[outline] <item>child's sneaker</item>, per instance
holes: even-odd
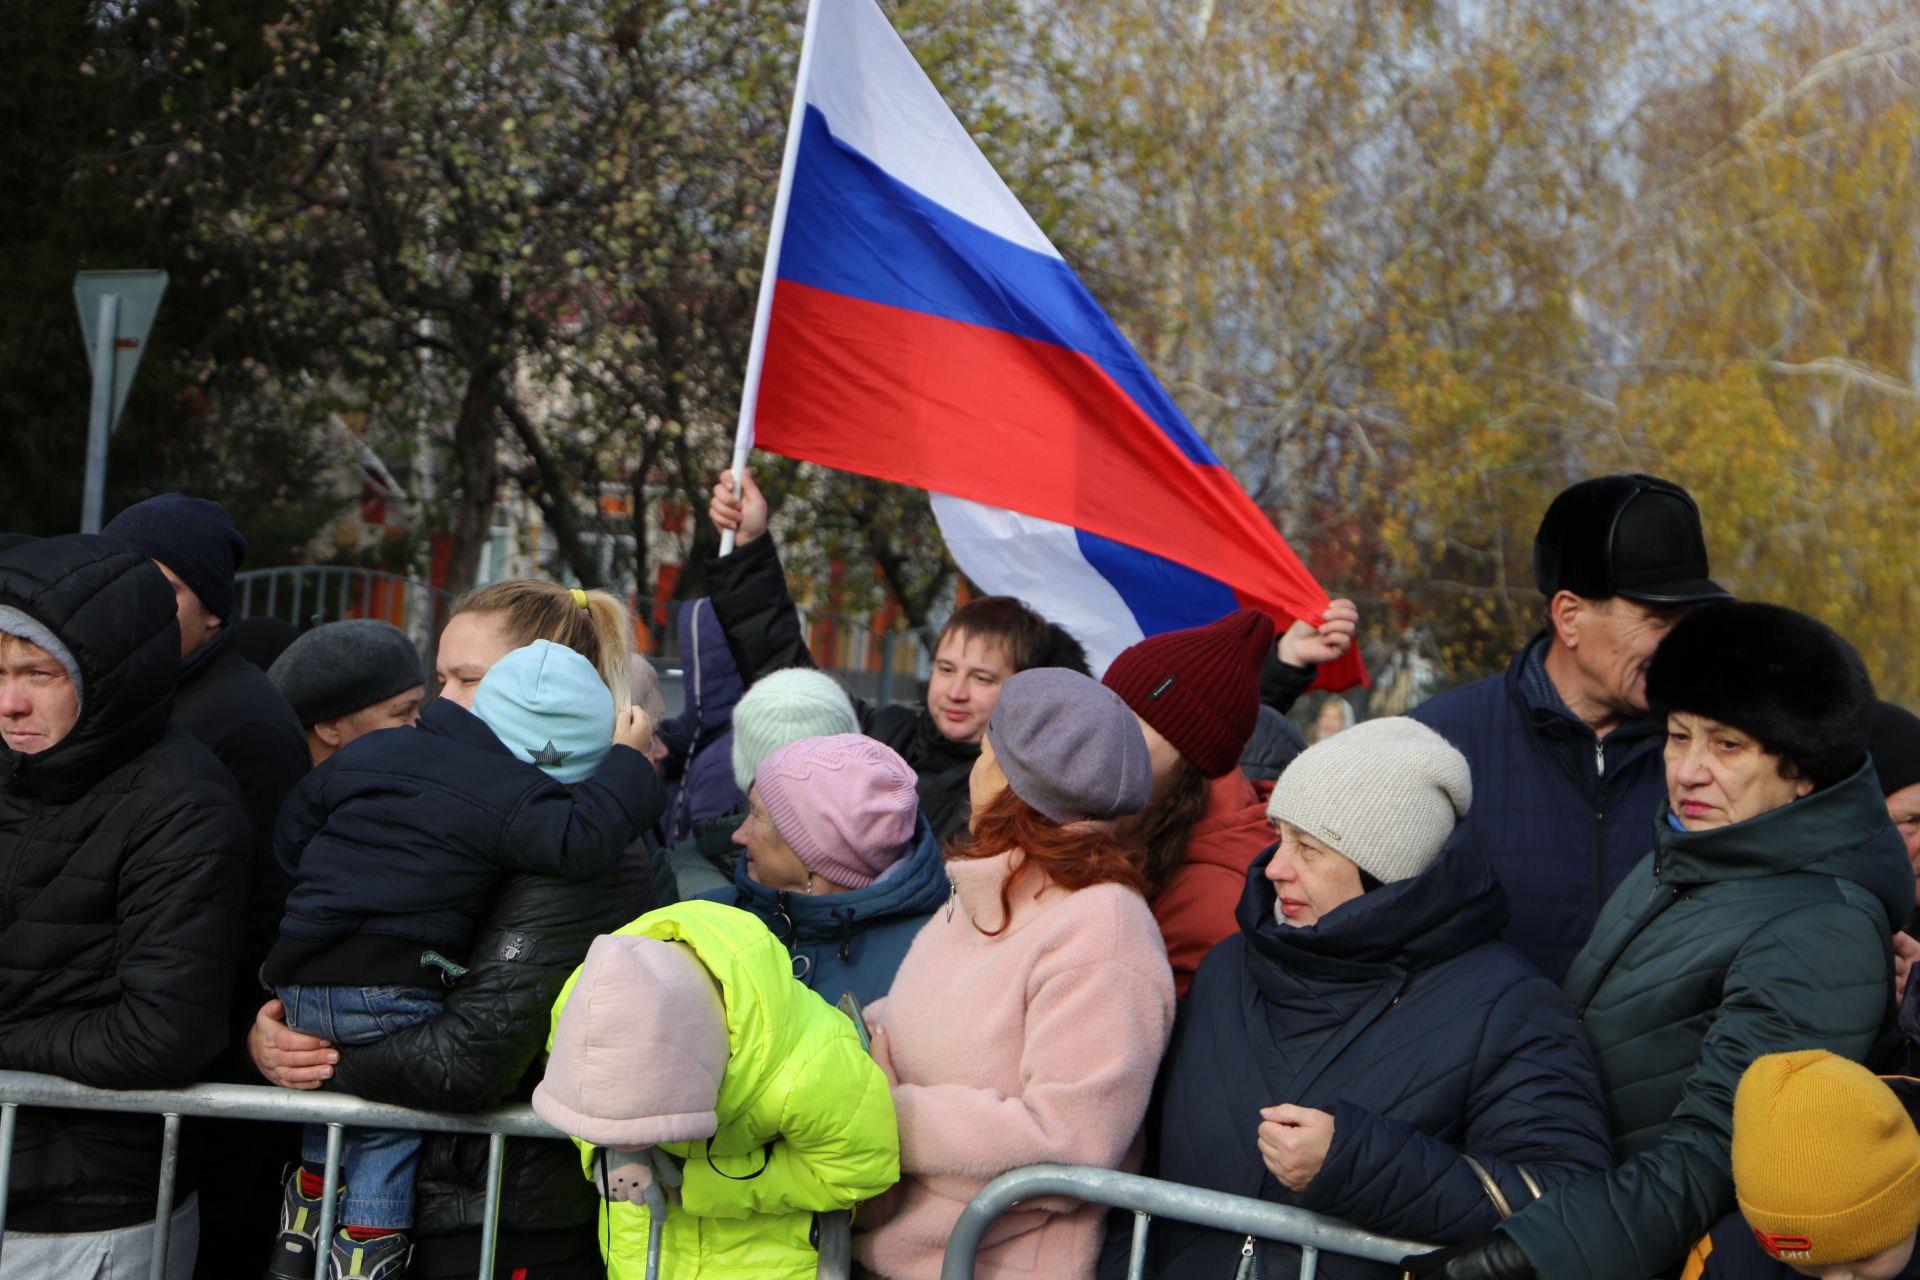
[[[331,1245],[328,1280],[398,1280],[405,1275],[412,1252],[411,1242],[405,1233],[396,1231],[363,1241],[353,1239],[343,1228],[336,1233]]]
[[[295,1165],[284,1187],[280,1214],[279,1235],[266,1274],[267,1280],[311,1280],[314,1269],[314,1255],[317,1248],[322,1202],[318,1196],[309,1197],[303,1192],[301,1167]],[[337,1189],[336,1200],[343,1190]]]

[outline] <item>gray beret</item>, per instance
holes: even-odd
[[[1140,812],[1151,798],[1151,761],[1138,720],[1119,695],[1087,676],[1062,668],[1034,668],[1016,674],[1006,682],[985,733],[1013,792],[1021,799],[1055,823],[1116,818]]]
[[[322,625],[298,637],[273,663],[266,675],[291,705],[303,727],[352,713],[424,684],[424,670],[418,653],[407,634],[388,622],[370,619],[353,619]]]

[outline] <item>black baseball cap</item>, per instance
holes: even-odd
[[[1578,483],[1559,494],[1548,508],[1536,536],[1533,561],[1536,584],[1545,596],[1565,589],[1588,599],[1606,599],[1617,595],[1648,603],[1676,604],[1733,598],[1711,578],[1699,509],[1689,494],[1677,484],[1645,474],[1601,476]]]

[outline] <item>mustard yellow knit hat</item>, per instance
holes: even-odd
[[[1901,1243],[1920,1226],[1920,1136],[1897,1095],[1866,1068],[1822,1049],[1760,1056],[1740,1079],[1733,1109],[1732,1168],[1739,1208],[1763,1248],[1775,1259],[1802,1266],[1825,1266],[1868,1258]]]

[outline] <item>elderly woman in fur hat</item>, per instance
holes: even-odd
[[[1730,1152],[1734,1090],[1746,1066],[1762,1054],[1818,1048],[1857,1060],[1867,1054],[1888,1011],[1889,936],[1912,909],[1915,880],[1866,751],[1874,690],[1857,652],[1835,632],[1810,617],[1778,606],[1728,601],[1706,605],[1681,620],[1658,649],[1647,674],[1648,701],[1665,718],[1667,802],[1653,818],[1653,851],[1617,889],[1565,980],[1599,1064],[1619,1167],[1546,1192],[1482,1241],[1407,1261],[1414,1273],[1458,1280],[1633,1280],[1676,1273],[1691,1245],[1735,1205]]]

